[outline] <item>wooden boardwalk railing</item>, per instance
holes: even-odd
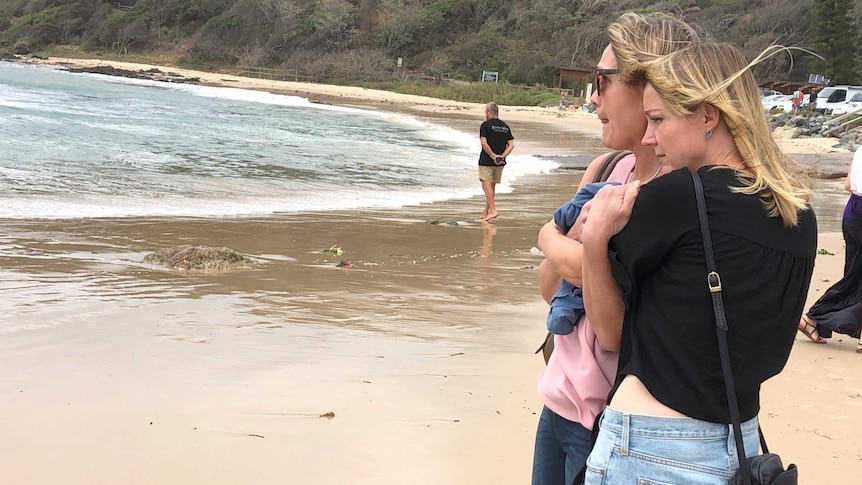
[[[839,136],[852,128],[862,124],[862,108],[836,117],[823,123],[824,128],[825,127],[833,126],[828,132],[831,136]]]
[[[235,74],[241,76],[266,79],[299,82],[315,82],[314,78],[300,73],[298,69],[291,70],[283,70],[250,66],[237,66]]]

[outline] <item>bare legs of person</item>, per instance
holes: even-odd
[[[498,217],[498,213],[495,204],[495,188],[496,184],[492,181],[482,180],[481,183],[483,191],[485,196],[486,202],[485,208],[483,212],[481,220],[486,221]]]

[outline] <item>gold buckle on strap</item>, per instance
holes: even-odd
[[[707,279],[710,292],[714,293],[722,291],[722,287],[720,277],[718,273],[713,271],[708,274]]]

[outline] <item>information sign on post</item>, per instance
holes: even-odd
[[[490,82],[497,83],[498,81],[498,72],[496,71],[483,71],[482,76],[482,82]]]

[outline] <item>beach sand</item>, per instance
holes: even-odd
[[[0,338],[0,412],[0,483],[19,484],[395,484],[529,483],[535,427],[541,404],[535,392],[536,374],[544,364],[533,352],[544,336],[545,305],[538,296],[536,234],[557,206],[569,199],[581,173],[568,171],[519,179],[512,193],[499,195],[500,217],[489,224],[476,221],[484,202],[477,197],[393,210],[288,214],[256,218],[5,221],[4,256],[0,261],[5,308],[15,309],[14,329]],[[771,450],[800,466],[801,484],[854,483],[862,467],[862,435],[852,424],[862,405],[862,378],[853,339],[839,336],[827,345],[811,344],[799,333],[787,369],[764,385],[761,420]],[[317,100],[408,113],[469,132],[478,130],[483,106],[343,87],[274,82],[186,71],[208,83],[303,95]],[[592,156],[602,151],[596,137],[601,127],[592,115],[547,108],[503,108],[500,116],[513,126],[519,154]],[[146,252],[179,244],[227,246],[260,259],[261,264],[252,270],[206,274],[165,270],[140,263]],[[843,246],[836,214],[843,203],[840,180],[817,180],[816,186],[822,212],[820,246],[832,253],[819,256],[807,307],[842,273]],[[850,152],[830,148],[837,140],[810,140],[784,144],[793,156],[849,165]],[[334,245],[344,248],[341,257],[320,252]],[[433,220],[460,220],[457,226],[427,224]],[[338,260],[350,258],[353,268],[335,268]],[[144,70],[151,66],[115,66]]]

